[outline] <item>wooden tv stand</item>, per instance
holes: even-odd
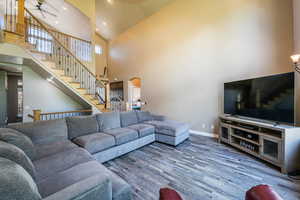
[[[224,115],[220,115],[220,121],[219,142],[223,142],[228,144],[276,166],[280,168],[282,173],[291,172],[300,168],[300,128],[298,127],[283,125],[276,125],[235,117]]]

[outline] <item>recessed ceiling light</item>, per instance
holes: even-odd
[[[63,10],[67,10],[67,8],[65,7],[63,7]]]
[[[103,25],[106,26],[107,26],[107,24],[104,20]]]
[[[60,22],[56,21],[55,20],[55,24],[58,24]]]
[[[106,1],[110,4],[113,4],[114,2],[114,0],[108,0]]]
[[[99,31],[98,27],[97,29],[96,27],[96,31]]]

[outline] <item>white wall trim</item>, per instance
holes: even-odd
[[[191,135],[192,134],[204,136],[208,137],[217,138],[218,138],[218,135],[214,134],[215,133],[202,132],[194,130],[190,130]]]

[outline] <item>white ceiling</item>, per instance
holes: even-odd
[[[46,4],[43,4],[42,8],[58,16],[54,17],[48,14],[45,14],[45,18],[41,15],[40,11],[36,10],[35,6],[37,1],[35,0],[26,0],[26,7],[36,16],[40,19],[45,21],[46,23],[60,31],[86,40],[91,40],[91,25],[88,17],[86,16],[77,9],[64,0],[46,0]]]
[[[96,22],[97,30],[104,38],[108,39],[112,39],[126,30],[139,22],[145,18],[153,14],[169,3],[175,0],[96,0]]]

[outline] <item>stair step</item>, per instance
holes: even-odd
[[[41,62],[50,69],[59,70],[56,68],[56,64],[54,62],[42,60]]]
[[[60,76],[60,78],[64,81],[69,83],[73,83],[72,80],[73,82],[73,78],[72,77],[63,75],[64,76]]]
[[[64,71],[63,70],[55,69],[52,68],[51,71],[54,73],[59,76],[63,76],[64,75]]]
[[[68,82],[68,84],[72,87],[76,89],[80,87],[80,83],[76,82]]]
[[[87,93],[87,90],[84,88],[76,88],[77,91],[81,94],[82,94],[82,95]]]
[[[105,105],[103,104],[99,105],[96,105],[97,108],[102,111],[103,110],[105,109]]]

